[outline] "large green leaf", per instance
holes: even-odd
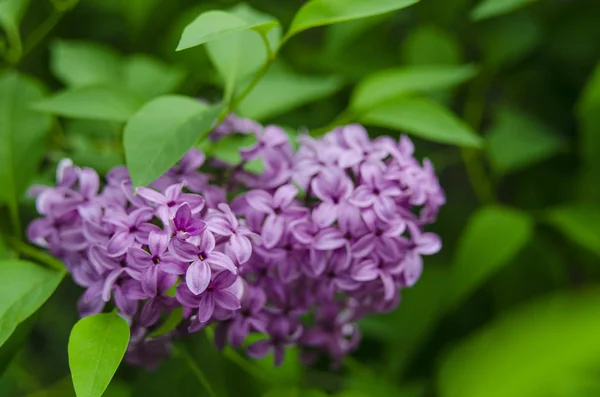
[[[124,132],[124,144],[126,160],[132,180],[135,186],[145,186],[153,181],[165,172],[173,165],[199,140],[206,136],[221,111],[221,107],[210,107],[192,98],[181,96],[164,96],[155,99],[145,105],[127,121]]]
[[[491,130],[487,134],[487,152],[490,163],[495,172],[502,174],[515,171],[545,160],[558,152],[564,144],[563,140],[557,133],[535,118],[515,109],[505,107],[497,110]]]
[[[405,131],[421,138],[442,143],[451,144],[468,147],[481,147],[482,139],[466,124],[445,108],[437,103],[424,98],[412,97],[403,98],[388,101],[366,112],[359,117],[360,121],[372,125]]]
[[[64,276],[64,272],[47,269],[30,262],[12,259],[0,262],[0,280],[5,280],[4,284],[0,291],[0,346],[4,344],[20,323],[24,321],[39,309],[44,302],[50,297]]]
[[[7,204],[16,218],[17,200],[31,181],[37,170],[44,152],[44,139],[51,126],[51,118],[46,115],[38,113],[30,109],[31,103],[40,100],[43,96],[43,92],[39,85],[29,78],[17,73],[7,73],[0,78],[0,203]]]
[[[133,94],[122,87],[110,85],[95,85],[64,90],[54,95],[36,103],[34,108],[39,111],[71,118],[77,118],[95,120],[106,120],[123,122],[133,115],[143,102]]]
[[[279,23],[275,20],[256,22],[250,22],[232,13],[221,11],[209,11],[201,14],[184,29],[179,43],[177,47],[177,51],[193,47],[215,40],[222,38],[234,33],[246,30],[253,30],[265,34]]]
[[[472,20],[481,20],[501,15],[514,11],[534,2],[535,0],[480,0],[476,7],[471,11],[470,16]]]
[[[461,84],[474,76],[478,69],[470,64],[463,66],[429,66],[407,67],[380,71],[369,76],[360,82],[353,93],[350,106],[355,111],[360,111],[378,106],[377,105],[410,93],[443,90]]]
[[[53,43],[50,48],[50,68],[54,75],[67,86],[82,86],[100,84],[118,84],[121,80],[121,72],[122,60],[120,56],[112,49],[93,42],[73,41],[64,41],[60,40]]]
[[[577,108],[578,122],[581,132],[579,136],[579,149],[583,161],[582,174],[580,182],[580,189],[586,198],[593,200],[600,200],[600,186],[597,182],[600,176],[600,156],[597,155],[600,151],[600,61],[591,74],[579,99]]]
[[[541,299],[506,313],[501,317],[454,348],[442,362],[438,377],[440,397],[507,397],[544,397],[548,396],[565,397],[580,395],[579,387],[588,383],[593,375],[591,371],[598,368],[600,351],[600,295],[597,290],[583,293],[565,292]]]
[[[281,37],[281,28],[278,24],[266,31],[260,32],[260,36],[255,30],[243,30],[213,41],[209,42],[206,47],[209,58],[221,76],[225,84],[225,96],[228,100],[235,88],[248,81],[255,72],[267,62],[269,52],[273,51],[278,47]],[[248,24],[254,26],[273,22],[273,17],[253,9],[242,2],[227,11],[233,15],[243,20]]]
[[[550,223],[560,231],[568,238],[593,252],[600,255],[600,209],[596,206],[585,204],[580,204],[555,208],[549,211],[547,218]]]
[[[341,89],[343,83],[341,79],[333,76],[313,76],[296,74],[281,64],[275,64],[266,74],[250,93],[240,104],[237,109],[240,114],[257,120],[269,119],[306,104],[331,95]]]
[[[124,355],[129,342],[130,334],[129,326],[125,320],[114,313],[98,314],[81,319],[76,323],[71,332],[68,345],[69,365],[71,372],[74,387],[77,397],[100,397],[108,386]]]
[[[509,264],[511,260],[531,238],[533,231],[533,221],[528,215],[515,209],[495,206],[481,208],[471,216],[465,229],[461,234],[457,249],[449,282],[449,292],[445,302],[450,306],[456,306],[466,297],[485,282],[503,266]]]
[[[367,1],[361,0],[311,0],[304,5],[297,13],[292,22],[286,37],[292,36],[300,32],[310,28],[353,20],[381,14],[397,10],[415,4],[419,0],[371,0]]]

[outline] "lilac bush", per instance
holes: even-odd
[[[439,237],[423,228],[434,221],[445,198],[429,160],[421,164],[414,158],[412,141],[403,135],[398,142],[388,136],[371,140],[362,125],[350,125],[334,129],[320,139],[299,136],[297,151],[283,129],[230,115],[211,134],[212,141],[233,133],[255,134],[256,145],[239,150],[243,162],[234,165],[212,159],[208,165],[204,153],[194,148],[177,164],[150,186],[134,189],[126,168],[118,167],[109,172],[103,185],[94,169],[76,167],[68,159],[59,162],[56,187],[33,187],[37,209],[43,217],[32,222],[28,230],[29,239],[63,260],[76,283],[86,289],[78,303],[81,317],[104,311],[109,301],[129,323],[133,333],[127,356],[130,362],[152,366],[169,351],[170,339],[215,324],[215,341],[219,347],[244,348],[250,357],[262,357],[273,351],[277,366],[283,361],[286,347],[297,346],[304,361],[309,364],[323,355],[337,363],[357,346],[361,337],[356,322],[368,314],[393,310],[399,305],[401,289],[415,284],[423,271],[422,255],[432,255],[442,248]],[[160,334],[156,332],[178,310],[184,311],[176,326]],[[246,162],[261,159],[265,169],[258,174],[244,170]],[[222,181],[199,169],[224,169]],[[264,335],[257,342],[250,334]]]

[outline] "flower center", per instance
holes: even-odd
[[[155,255],[152,258],[152,262],[156,265],[160,263],[160,261],[161,261],[159,256]]]
[[[138,230],[139,229],[135,226],[131,226],[130,228],[129,226],[129,233],[136,233]]]
[[[206,260],[206,254],[203,252],[202,252],[198,254],[198,258],[202,261]]]

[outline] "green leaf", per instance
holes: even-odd
[[[353,93],[350,107],[356,111],[373,108],[380,104],[407,94],[418,92],[429,92],[447,89],[459,85],[475,76],[477,69],[474,65],[466,65],[462,66],[429,66],[407,67],[380,71],[369,76],[359,83]]]
[[[224,136],[214,143],[207,141],[207,145],[202,149],[208,157],[209,156],[214,157],[220,160],[228,163],[232,165],[239,165],[243,160],[239,152],[241,148],[250,147],[257,143],[256,136],[253,134],[234,134]]]
[[[505,107],[497,111],[490,131],[486,134],[487,144],[487,152],[490,163],[495,172],[502,174],[509,173],[546,160],[558,152],[564,144],[563,139],[554,131],[538,120],[515,109]]]
[[[515,11],[532,3],[537,0],[481,0],[472,10],[470,14],[470,19],[477,21],[509,13]]]
[[[240,104],[237,109],[241,115],[258,120],[263,120],[272,118],[319,99],[331,96],[342,87],[343,83],[341,79],[333,76],[313,76],[296,74],[280,63],[272,66],[262,79]]]
[[[0,261],[0,280],[7,280],[0,290],[0,347],[4,344],[20,323],[24,321],[39,309],[42,305],[52,294],[64,276],[64,272],[47,269],[30,262],[15,259]]]
[[[266,63],[270,52],[274,51],[279,45],[281,38],[281,28],[278,24],[267,31],[258,32],[250,30],[240,31],[223,38],[207,43],[206,48],[209,58],[225,82],[225,98],[229,99],[235,88],[248,81],[257,70]],[[267,24],[273,21],[273,17],[255,10],[242,2],[228,10],[233,15],[244,20],[249,25]],[[265,44],[268,43],[269,49]]]
[[[579,136],[579,151],[583,160],[582,175],[580,181],[580,188],[586,199],[595,200],[600,199],[600,186],[597,182],[600,175],[600,156],[597,155],[600,150],[600,63],[598,63],[588,80],[578,102],[577,108],[578,118],[578,122],[581,132]]]
[[[132,56],[125,62],[123,74],[125,87],[142,99],[151,99],[158,96],[168,94],[176,90],[182,82],[185,75],[182,70],[159,61],[152,57],[146,55],[138,54]]]
[[[450,279],[448,283],[450,287],[446,302],[450,308],[457,305],[478,287],[487,281],[496,272],[501,268],[509,264],[511,260],[531,239],[533,231],[533,220],[526,214],[514,209],[496,206],[482,207],[471,216],[465,229],[462,233],[457,247]]]
[[[508,312],[454,348],[443,360],[439,371],[438,382],[441,397],[503,397],[507,396],[516,397],[574,396],[579,394],[570,392],[564,388],[597,366],[600,353],[600,294],[596,291],[578,292],[565,292],[546,297]]]
[[[598,207],[586,204],[573,205],[555,208],[549,211],[547,218],[548,221],[568,238],[600,256],[600,211]]]
[[[149,334],[149,337],[152,338],[168,334],[176,328],[180,323],[183,318],[183,307],[178,307],[171,311],[169,315],[156,330]]]
[[[66,85],[72,87],[101,84],[118,84],[121,80],[121,66],[122,60],[119,54],[109,48],[93,42],[75,41],[66,41],[60,40],[54,42],[50,47],[50,69],[57,78]]]
[[[98,314],[83,318],[76,323],[71,332],[68,345],[69,365],[77,397],[100,397],[107,388],[123,357],[129,342],[130,334],[129,326],[125,320],[114,313]]]
[[[0,3],[0,27],[4,30],[9,43],[11,52],[7,54],[11,61],[17,61],[22,54],[21,41],[19,26],[24,15],[29,5],[30,0],[5,0]]]
[[[578,109],[579,116],[582,117],[596,108],[600,106],[600,62],[598,62],[596,66],[588,80],[580,97],[577,105]]]
[[[40,86],[28,77],[15,73],[7,73],[0,78],[0,202],[8,205],[14,218],[17,218],[17,201],[35,174],[41,161],[44,151],[44,141],[51,125],[51,118],[30,109],[31,103],[40,100],[44,95]]]
[[[463,56],[460,43],[453,34],[437,26],[427,25],[422,25],[415,28],[408,33],[402,44],[401,53],[403,61],[410,65],[456,65],[463,62]]]
[[[71,118],[77,118],[95,120],[107,120],[124,122],[135,113],[142,103],[135,95],[124,89],[118,86],[100,85],[95,86],[87,86],[64,90],[50,97],[36,103],[34,108],[39,111]]]
[[[25,344],[36,321],[37,316],[33,315],[26,320],[19,324],[5,343],[0,348],[0,378],[1,378],[18,352],[22,349]]]
[[[421,138],[437,142],[468,147],[481,147],[482,139],[465,123],[444,107],[428,99],[415,97],[409,98],[398,98],[379,105],[360,116],[360,120],[366,124],[405,131]]]
[[[220,11],[209,11],[201,14],[193,21],[185,27],[176,50],[178,51],[193,47],[215,40],[225,37],[228,35],[246,30],[253,30],[265,34],[279,24],[276,20],[267,21],[256,23],[249,22],[231,13]]]
[[[145,186],[153,181],[165,172],[172,166],[198,141],[206,136],[221,111],[221,106],[210,107],[192,98],[181,96],[164,96],[155,99],[145,105],[131,117],[125,126],[124,135],[124,145],[126,160],[134,186]]]
[[[314,27],[333,24],[382,14],[400,9],[415,4],[419,0],[371,0],[367,1],[361,0],[310,0],[297,12],[285,37],[290,37],[300,32]]]

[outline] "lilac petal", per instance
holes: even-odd
[[[315,238],[314,247],[318,250],[330,251],[342,247],[346,244],[346,240],[339,230],[335,228],[328,228],[319,232]]]
[[[207,229],[207,223],[199,219],[195,219],[188,223],[188,224],[186,228],[187,233],[188,233],[192,236],[200,235],[202,233]]]
[[[187,309],[192,308],[196,308],[198,303],[199,296],[195,295],[189,290],[185,284],[179,284],[177,288],[176,297],[178,301]]]
[[[223,289],[232,286],[237,279],[237,274],[229,271],[222,271],[215,275],[213,281],[212,279],[212,284],[215,289]]]
[[[246,353],[251,357],[256,359],[264,357],[267,355],[272,347],[270,341],[266,340],[261,340],[256,342],[248,347]]]
[[[205,230],[200,236],[200,241],[198,245],[198,249],[200,252],[204,252],[206,254],[214,250],[216,243],[214,235],[208,230]]]
[[[158,285],[158,267],[154,265],[150,265],[146,270],[143,275],[141,282],[143,291],[149,295],[153,297],[157,295]]]
[[[384,196],[379,196],[375,201],[374,199],[374,204],[373,208],[378,218],[384,221],[395,219],[397,214],[396,203],[392,198]]]
[[[110,224],[114,225],[123,229],[128,229],[130,225],[129,224],[129,220],[127,214],[120,212],[115,211],[111,211],[105,215],[104,221]]]
[[[122,288],[116,288],[114,296],[115,304],[121,313],[126,316],[130,318],[134,317],[136,313],[138,308],[138,304],[137,300],[132,299],[128,298]]]
[[[375,249],[376,238],[374,234],[369,233],[361,238],[353,244],[351,248],[353,257],[358,258],[364,257],[370,254]]]
[[[185,229],[188,224],[192,218],[191,208],[188,203],[183,203],[177,210],[173,221],[175,225],[178,230]]]
[[[185,193],[181,195],[180,200],[184,201],[190,206],[192,214],[196,214],[202,211],[202,210],[205,206],[205,199],[201,196],[197,194],[193,194]]]
[[[271,248],[275,247],[282,237],[285,226],[285,221],[283,217],[272,214],[266,218],[262,230],[262,235],[263,245],[267,248]]]
[[[102,299],[107,302],[110,300],[111,293],[112,289],[120,275],[124,272],[124,268],[120,268],[114,270],[108,274],[103,285],[102,294]]]
[[[373,260],[369,259],[359,263],[353,268],[351,276],[354,280],[362,282],[370,281],[374,280],[378,277],[379,273],[378,274],[377,263]]]
[[[437,234],[431,233],[423,233],[420,237],[418,241],[418,252],[424,255],[431,255],[437,253],[442,248],[442,244],[441,240]]]
[[[409,253],[405,259],[407,262],[406,268],[403,275],[407,286],[410,287],[416,283],[420,277],[423,269],[423,264],[421,256],[415,253]]]
[[[289,184],[281,187],[275,192],[273,199],[273,206],[276,208],[287,208],[292,202],[298,194],[298,189],[293,185]]]
[[[285,350],[283,346],[279,345],[275,345],[274,348],[274,365],[275,367],[279,367],[283,362],[285,357]]]
[[[98,174],[92,169],[88,168],[83,168],[79,174],[79,189],[82,195],[87,198],[91,198],[97,194],[99,187],[100,183]]]
[[[197,260],[199,251],[197,247],[190,243],[182,241],[178,239],[171,239],[170,244],[170,252],[176,257],[184,261],[190,261]]]
[[[174,275],[181,275],[187,273],[188,263],[178,261],[174,260],[161,260],[160,265],[159,263],[160,270],[166,273]]]
[[[106,248],[99,245],[94,245],[89,248],[88,253],[88,259],[95,268],[99,273],[106,270],[113,270],[118,264],[115,259],[110,257],[107,252]]]
[[[164,195],[157,191],[153,189],[144,187],[138,187],[136,190],[137,195],[157,204],[166,204],[168,200],[167,199]]]
[[[249,206],[260,212],[268,214],[273,212],[273,199],[270,194],[265,191],[261,190],[253,190],[248,192],[245,196],[247,202]]]
[[[322,227],[326,227],[330,226],[334,223],[337,218],[338,214],[337,205],[329,202],[321,202],[318,207],[313,210],[312,215],[313,220],[318,226]]]
[[[201,323],[208,321],[212,316],[214,312],[215,306],[215,301],[214,297],[212,293],[207,293],[199,296],[198,311],[198,318]]]
[[[360,152],[356,151],[349,150],[343,151],[340,155],[338,159],[338,166],[344,169],[349,168],[359,164],[363,159]]]
[[[395,285],[392,277],[382,272],[380,272],[380,278],[383,284],[384,292],[384,300],[388,301],[393,299],[394,296],[396,291],[396,287]]]
[[[134,246],[135,240],[135,235],[126,231],[119,231],[112,236],[108,243],[107,248],[108,255],[113,257],[122,255],[126,253],[129,248]]]
[[[72,251],[77,251],[85,249],[89,244],[89,243],[83,234],[81,229],[75,229],[73,230],[65,230],[59,234],[60,242],[61,246],[65,249]]]
[[[80,316],[83,317],[89,316],[95,314],[97,314],[102,312],[106,303],[100,296],[92,300],[86,301],[81,297],[78,301],[77,305]]]
[[[361,185],[356,188],[349,201],[359,207],[364,208],[371,206],[375,202],[375,197],[372,192],[367,186]]]
[[[250,241],[247,237],[236,235],[238,234],[232,234],[229,240],[229,247],[231,252],[235,257],[238,264],[242,264],[248,261],[252,253],[252,245]]]
[[[131,267],[137,270],[144,270],[149,267],[153,265],[152,259],[152,255],[146,251],[140,248],[134,248],[136,247],[127,249],[127,264]]]
[[[157,286],[158,294],[163,294],[171,288],[178,282],[179,278],[175,275],[161,272],[159,267]]]
[[[189,267],[186,273],[186,283],[189,289],[193,294],[198,295],[206,290],[210,282],[211,270],[207,263],[197,260],[196,259]]]
[[[155,324],[159,319],[162,312],[162,306],[159,301],[155,298],[151,299],[144,305],[140,314],[140,320],[141,324],[145,327],[149,327]]]
[[[131,279],[125,280],[122,284],[122,290],[126,298],[130,300],[140,300],[147,299],[148,296],[142,289],[141,283],[136,280]]]
[[[327,265],[327,253],[323,251],[311,250],[310,253],[310,258],[309,262],[310,268],[312,272],[311,276],[316,277],[320,276],[324,272]]]
[[[168,234],[164,232],[153,232],[149,232],[148,241],[149,250],[152,255],[160,256],[166,252],[169,242],[170,238]]]
[[[391,238],[382,236],[377,239],[376,244],[377,253],[385,260],[391,262],[400,260],[402,256],[401,248],[399,247],[400,243],[398,238]]]
[[[208,218],[208,229],[212,232],[222,236],[230,236],[232,233],[232,229],[230,223],[225,219],[221,217],[215,217]]]
[[[295,239],[299,242],[307,245],[312,243],[314,236],[312,226],[308,221],[304,220],[294,221],[290,226],[291,232]]]
[[[235,321],[231,324],[228,330],[227,335],[230,342],[233,347],[241,347],[249,332],[250,331],[249,326],[249,322],[244,319],[240,319],[242,320]]]
[[[231,291],[220,289],[222,290],[217,290],[213,293],[216,304],[224,309],[229,310],[237,310],[241,307],[239,299]]]
[[[48,245],[45,239],[50,233],[51,229],[51,220],[47,218],[39,218],[30,223],[27,230],[27,234],[28,240],[40,246],[45,247]]]
[[[143,207],[135,210],[128,215],[129,225],[140,225],[141,223],[150,221],[154,215],[154,209],[147,207]]]

